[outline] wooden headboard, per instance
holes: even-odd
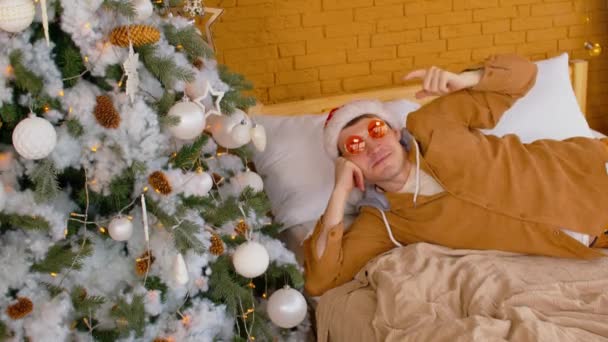
[[[405,99],[423,104],[433,100],[433,97],[428,97],[422,100],[415,99],[414,94],[420,89],[420,85],[409,85],[407,86],[395,87],[362,92],[296,101],[267,105],[259,104],[253,107],[249,110],[249,114],[281,115],[284,116],[306,114],[320,114],[356,99],[377,99],[385,101],[399,99]],[[587,60],[572,60],[570,63],[570,73],[573,89],[583,114],[586,110],[587,82],[588,64]]]

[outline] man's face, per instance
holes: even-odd
[[[338,147],[343,157],[352,162],[360,168],[366,181],[374,184],[392,179],[400,173],[404,167],[405,151],[399,142],[400,134],[399,130],[394,130],[387,126],[387,132],[382,138],[374,138],[369,135],[368,128],[371,122],[378,119],[374,117],[366,117],[352,125],[343,129],[338,138]],[[345,143],[352,141],[349,138],[354,136],[361,137],[365,144],[365,149],[359,153],[354,154],[349,152],[345,147]]]

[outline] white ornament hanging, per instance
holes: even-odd
[[[213,88],[210,83],[205,77],[203,73],[198,73],[194,80],[190,83],[186,83],[185,94],[195,102],[199,103],[210,95],[215,96],[214,105],[205,114],[206,118],[212,114],[218,115],[222,115],[220,105],[225,93],[221,91],[218,91]]]
[[[189,196],[189,195],[198,196],[206,196],[213,187],[213,179],[208,173],[204,172],[198,172],[187,175],[188,179],[183,185],[184,189],[184,193]]]
[[[196,16],[200,16],[204,14],[204,7],[202,3],[202,0],[186,0],[186,4],[183,6],[183,10],[185,11],[188,16],[192,17]]]
[[[50,122],[31,113],[29,117],[19,122],[13,131],[12,138],[13,145],[16,150],[23,158],[33,160],[42,159],[49,155],[56,145],[57,141],[57,135],[54,127]]]
[[[150,0],[133,0],[132,3],[135,10],[136,14],[135,20],[140,22],[145,20],[149,18],[153,13],[153,6]]]
[[[230,179],[230,182],[234,188],[236,192],[240,193],[247,187],[251,187],[254,192],[259,192],[263,191],[264,186],[262,178],[256,173],[249,170],[244,172],[239,173]]]
[[[20,32],[30,26],[33,21],[35,14],[35,7],[32,0],[0,0],[0,29],[14,33]]]
[[[258,151],[263,152],[265,149],[267,142],[267,138],[266,134],[265,129],[262,125],[255,123],[254,124],[251,130],[251,140],[254,145]]]
[[[298,291],[286,285],[283,289],[280,289],[273,293],[270,297],[267,304],[267,312],[270,319],[277,326],[288,329],[299,325],[305,318],[307,311],[307,304],[303,295]]]
[[[206,121],[204,111],[198,104],[190,101],[182,101],[177,103],[169,110],[168,115],[179,118],[179,124],[169,127],[169,130],[174,137],[184,140],[192,139],[200,135],[205,127]]]
[[[263,274],[267,270],[269,263],[269,256],[267,251],[263,245],[253,241],[249,241],[238,246],[232,257],[233,264],[237,273],[247,278],[254,278]]]
[[[126,84],[126,93],[129,97],[132,104],[133,103],[140,83],[137,69],[139,62],[139,54],[134,52],[133,46],[131,42],[129,45],[129,54],[123,65],[127,79]]]
[[[1,212],[4,208],[6,203],[6,193],[3,182],[0,179],[0,210]]]
[[[187,267],[183,257],[181,253],[179,253],[174,257],[172,266],[173,272],[173,278],[178,285],[182,286],[187,283],[189,279]]]
[[[124,217],[118,217],[113,219],[110,223],[108,227],[108,231],[111,238],[116,241],[125,241],[129,239],[132,235],[133,229],[133,224],[128,218]]]
[[[41,12],[42,21],[45,38],[48,47],[50,45],[49,31],[48,18],[46,0],[40,0]]]
[[[232,115],[211,115],[208,119],[209,122],[208,129],[211,133],[215,141],[221,146],[230,149],[238,148],[250,142],[253,124],[245,112],[237,109]]]

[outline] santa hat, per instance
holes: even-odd
[[[324,131],[324,147],[329,156],[333,159],[338,158],[339,154],[337,143],[338,143],[338,137],[342,129],[350,122],[355,119],[364,115],[373,115],[383,120],[393,128],[397,129],[401,126],[399,122],[399,117],[393,113],[389,112],[384,106],[382,102],[377,100],[357,100],[349,103],[337,108],[331,110],[325,122]]]

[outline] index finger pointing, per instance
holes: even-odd
[[[404,77],[403,76],[403,80],[410,80],[416,78],[418,78],[423,79],[426,75],[427,71],[424,69],[419,69],[414,71],[413,71],[408,74]]]

